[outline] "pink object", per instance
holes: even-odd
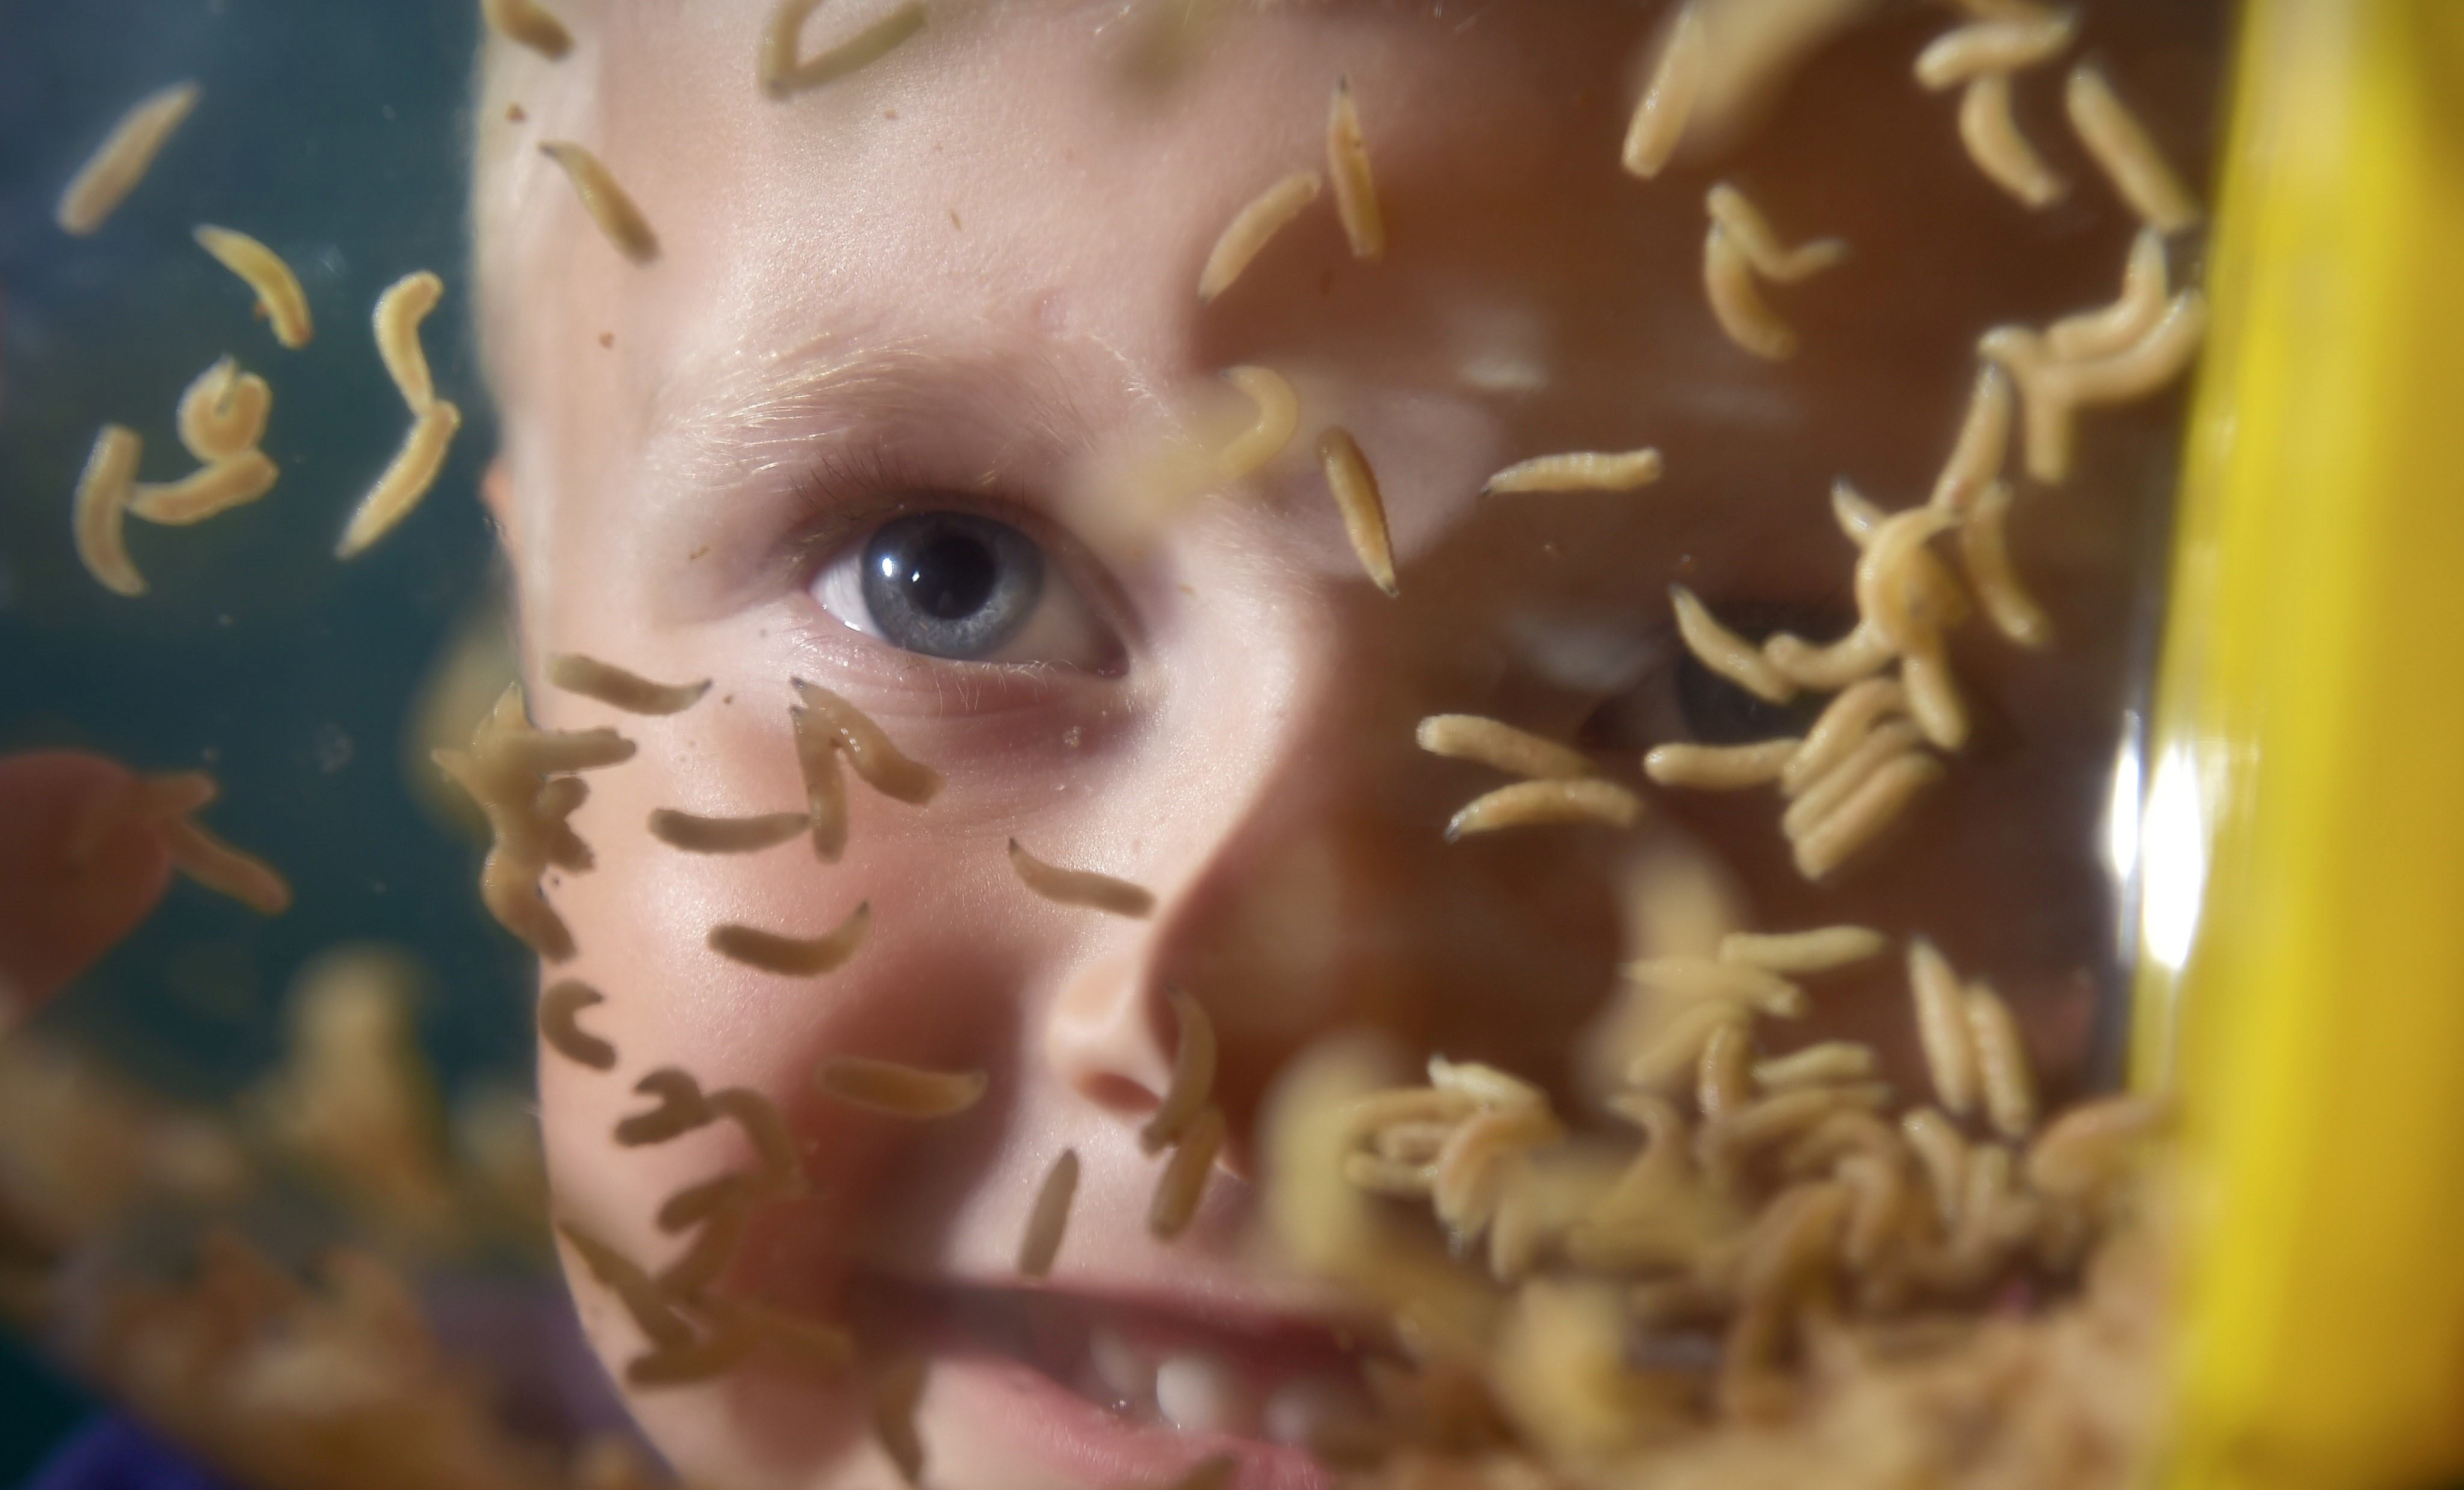
[[[125,768],[99,756],[65,751],[32,753],[0,758],[0,1033],[14,1026],[122,939],[150,913],[165,890],[170,871],[168,856],[153,829],[129,817],[112,818],[114,798],[122,801],[135,778]]]

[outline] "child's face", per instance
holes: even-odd
[[[1848,236],[1850,264],[1775,298],[1806,342],[1793,363],[1760,363],[1721,339],[1699,287],[1705,173],[1638,184],[1616,167],[1639,24],[1629,6],[1316,7],[1243,25],[1170,87],[1133,77],[1117,7],[1025,6],[945,20],[862,75],[781,103],[756,89],[752,62],[768,0],[603,10],[580,132],[642,204],[664,246],[655,265],[628,266],[558,196],[553,241],[508,294],[506,459],[495,494],[517,565],[528,658],[582,650],[659,678],[716,680],[691,712],[638,719],[534,686],[544,725],[618,724],[641,754],[601,774],[576,821],[599,866],[550,885],[606,1003],[584,1019],[624,1053],[613,1075],[548,1058],[540,1081],[560,1207],[653,1265],[678,1249],[650,1220],[662,1198],[742,1157],[720,1128],[650,1150],[611,1143],[636,1077],[661,1064],[771,1094],[795,1128],[816,1194],[765,1215],[727,1285],[931,1357],[922,1426],[938,1485],[1159,1483],[1225,1441],[1132,1424],[1088,1400],[1090,1333],[1186,1377],[1218,1368],[1246,1486],[1314,1483],[1305,1457],[1264,1447],[1259,1403],[1319,1379],[1354,1391],[1325,1300],[1254,1253],[1247,1129],[1278,1064],[1318,1035],[1362,1021],[1565,1086],[1579,1030],[1611,991],[1621,942],[1617,871],[1646,843],[1700,853],[1730,874],[1760,929],[1855,921],[1942,937],[1956,961],[2016,996],[2049,1067],[2076,1060],[2106,943],[2092,818],[2119,725],[2132,492],[2163,465],[2163,441],[2104,425],[2071,490],[2023,505],[2013,543],[2062,640],[2041,658],[1969,637],[1959,662],[1981,737],[1901,840],[1820,892],[1790,869],[1771,794],[1647,796],[1643,829],[1541,828],[1447,845],[1446,817],[1502,778],[1414,749],[1419,716],[1467,711],[1599,747],[1603,769],[1633,784],[1646,745],[1719,733],[1743,702],[1680,691],[1668,584],[1825,636],[1846,627],[1851,551],[1827,517],[1837,475],[1891,507],[1921,498],[1961,413],[1976,329],[2107,299],[2130,226],[2098,203],[2047,227],[1998,198],[1958,153],[1947,102],[1906,82],[1906,28],[1835,48],[1749,147],[1723,164],[1793,236]],[[634,1394],[644,1423],[690,1473],[727,1486],[888,1481],[856,1386],[759,1366],[718,1388]],[[680,853],[645,833],[651,809],[750,815],[803,805],[788,713],[794,676],[844,694],[949,783],[920,809],[851,785],[852,834],[836,866],[794,844],[734,858]],[[1302,393],[1301,433],[1260,475],[1126,544],[1083,519],[1088,471],[1223,396],[1220,368],[1248,362],[1283,370]],[[1323,198],[1217,303],[1199,304],[1198,268],[1235,208],[1286,171],[1321,163],[1329,94],[1348,75],[1359,102],[1392,235],[1385,263],[1355,264]],[[1171,987],[1199,997],[1222,1032],[1219,1096],[1236,1135],[1198,1223],[1168,1246],[1142,1225],[1158,1165],[1134,1141],[1171,1063]],[[842,1051],[990,1073],[991,1095],[956,1121],[907,1124],[837,1107],[809,1085],[820,1059]],[[1399,600],[1374,590],[1352,555],[1312,453],[1327,423],[1353,431],[1382,480],[1401,572]],[[1660,448],[1667,476],[1634,493],[1475,498],[1491,471],[1538,452]],[[859,560],[893,517],[955,513],[990,522],[897,554],[939,566],[946,615],[872,612]],[[809,980],[756,973],[705,948],[719,922],[814,935],[870,902],[870,941],[843,971]],[[1063,908],[1027,893],[1003,852],[1013,836],[1045,860],[1128,877],[1159,897],[1148,920]],[[1077,1209],[1049,1283],[1024,1287],[1013,1260],[1037,1183],[1065,1147],[1084,1161]],[[1889,969],[1825,984],[1828,1020],[1898,1032],[1903,984]],[[612,1300],[581,1282],[583,1315],[612,1369],[642,1348]]]

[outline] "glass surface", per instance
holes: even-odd
[[[1945,15],[1892,8],[1828,43],[1736,142],[1643,184],[1615,151],[1670,10],[1442,4],[1233,14],[1238,6],[950,4],[866,68],[784,98],[755,89],[766,6],[555,6],[583,41],[579,61],[516,55],[488,96],[475,7],[0,0],[0,752],[89,751],[148,773],[209,770],[221,784],[201,821],[281,868],[297,902],[261,917],[187,881],[0,1050],[0,1204],[10,1164],[49,1205],[27,1233],[72,1236],[44,1310],[10,1310],[57,1358],[92,1361],[129,1280],[251,1277],[223,1236],[315,1275],[339,1245],[388,1260],[443,1346],[486,1385],[490,1417],[546,1455],[505,1482],[618,1485],[563,1458],[606,1433],[630,1443],[609,1378],[640,1361],[603,1279],[566,1259],[597,1352],[555,1266],[538,1154],[537,958],[488,916],[476,887],[486,840],[429,753],[461,744],[513,674],[520,587],[531,717],[546,728],[614,726],[642,747],[627,768],[588,775],[595,870],[548,875],[609,1003],[580,1022],[621,1031],[615,1075],[551,1054],[544,1100],[561,1199],[662,1248],[649,1215],[688,1181],[674,1151],[620,1151],[597,1128],[637,1106],[629,1085],[656,1063],[761,1095],[784,1112],[809,1190],[782,1200],[737,1287],[787,1313],[853,1323],[865,1372],[743,1396],[632,1391],[651,1437],[723,1483],[847,1484],[853,1444],[909,1351],[961,1334],[1097,1425],[1029,1482],[1108,1484],[1237,1439],[1243,1486],[1323,1483],[1265,1408],[1227,1433],[1156,1445],[1158,1421],[1207,1416],[1163,1385],[1115,1392],[1100,1357],[1113,1325],[1193,1371],[1175,1342],[1305,1332],[1272,1309],[1232,1328],[1176,1289],[1239,1302],[1263,1189],[1223,1203],[1188,1248],[1018,1280],[1007,1231],[1068,1144],[1103,1223],[1136,1233],[1159,1162],[1133,1130],[1162,1102],[1183,992],[1214,1010],[1231,1141],[1218,1184],[1258,1183],[1277,1083],[1333,1036],[1375,1024],[1416,1065],[1432,1053],[1530,1077],[1589,1137],[1632,1148],[1605,1103],[1634,958],[1708,955],[1703,929],[1873,925],[1891,955],[1808,980],[1815,1017],[1763,1025],[1764,1057],[1820,1038],[1871,1041],[1895,1107],[1930,1099],[1903,944],[1929,936],[2013,1011],[2051,1110],[2120,1081],[2136,931],[2143,740],[2167,562],[2185,382],[2085,422],[2066,482],[2021,484],[2013,544],[2052,619],[2053,647],[2017,647],[1972,616],[1951,646],[1972,730],[1897,835],[1818,880],[1793,863],[1776,795],[1647,783],[1651,747],[1801,735],[1835,690],[1754,699],[1687,651],[1673,583],[1749,641],[1857,622],[1856,551],[1833,507],[1834,480],[1889,511],[1923,503],[1960,425],[1979,336],[2112,300],[2137,225],[2064,122],[2058,78],[2079,56],[2101,58],[2201,187],[2213,148],[2227,6],[2093,5],[2084,45],[2030,77],[2017,123],[2057,156],[2069,194],[2039,213],[1994,190],[1961,149],[1957,95],[1908,79]],[[121,422],[145,440],[143,480],[190,464],[172,435],[179,393],[226,353],[273,383],[268,497],[190,528],[130,524],[146,596],[105,592],[77,563],[67,519],[97,427]],[[1357,85],[1395,237],[1376,264],[1349,251],[1323,199],[1210,305],[1186,285],[1217,229],[1284,164],[1326,165],[1323,99]],[[465,422],[426,501],[373,551],[338,562],[343,523],[411,420],[370,341],[369,308],[401,275],[430,269],[446,297],[421,340]],[[1424,714],[1505,717],[1583,754],[1586,770],[1639,796],[1643,825],[1589,820],[1485,835],[1449,816],[1511,775],[1431,758],[1413,734]],[[786,708],[836,694],[938,773],[933,790],[878,775],[852,730],[843,758],[854,845],[812,863],[803,823],[747,856],[693,856],[649,813],[743,816],[818,801]],[[1735,183],[1798,240],[1836,233],[1850,249],[1803,284],[1766,285],[1801,342],[1794,357],[1751,359],[1704,312],[1705,193]],[[987,1076],[992,1095],[959,1141],[854,1117],[817,1077],[841,1056],[936,1056]],[[74,164],[149,90],[187,76],[205,99],[100,233],[72,237],[52,220]],[[479,352],[471,211],[473,151],[504,146],[497,173],[532,250],[487,332],[523,389],[529,449],[504,439]],[[530,147],[550,132],[596,140],[640,195],[661,242],[629,267]],[[246,289],[190,239],[205,221],[243,230],[299,274],[318,336],[277,347]],[[1397,595],[1338,516],[1321,430],[1338,418],[1386,471]],[[1666,471],[1628,490],[1495,493],[1477,483],[1508,462],[1653,445]],[[708,690],[665,714],[619,713],[550,684],[542,652],[575,650]],[[1304,416],[1274,463],[1232,479],[1216,463],[1255,408],[1217,378],[1235,364],[1281,367]],[[791,984],[715,959],[717,924],[870,937]],[[1291,1358],[1359,1395],[1362,1353],[1436,1372],[1411,1330],[1309,1326]],[[1716,1334],[1623,1342],[1624,1363],[1731,1412]],[[2076,1254],[1957,1286],[1960,1306],[2029,1308],[2078,1282]],[[480,494],[489,463],[510,451],[529,552],[509,563]],[[715,75],[766,111],[693,139],[679,91]],[[1307,96],[1281,157],[1228,126],[1243,99]],[[606,50],[633,101],[585,106],[549,83]],[[1084,1000],[1134,1001],[1133,1051],[1086,1036]],[[875,537],[919,523],[941,544],[867,576]],[[847,367],[806,368],[806,341],[884,330]],[[2198,283],[2203,229],[2172,234],[2171,288]],[[1526,1447],[1564,1425],[1500,1388]]]

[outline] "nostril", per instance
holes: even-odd
[[[1171,1054],[1156,1034],[1158,997],[1141,975],[1137,959],[1124,955],[1081,969],[1060,991],[1046,1016],[1042,1039],[1048,1068],[1067,1088],[1108,1112],[1126,1119],[1142,1118],[1157,1107],[1171,1077]]]
[[[1081,1095],[1094,1105],[1110,1112],[1128,1117],[1141,1117],[1155,1110],[1160,1104],[1159,1096],[1141,1084],[1127,1077],[1108,1072],[1091,1072],[1081,1077],[1079,1084]]]

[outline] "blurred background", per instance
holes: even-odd
[[[224,785],[206,821],[290,875],[297,907],[268,919],[183,882],[139,931],[30,1025],[0,1085],[0,1127],[39,1107],[40,1075],[95,1051],[171,1106],[257,1114],[308,1033],[295,997],[319,957],[346,945],[343,982],[384,984],[385,1033],[433,1073],[438,1126],[455,1111],[526,1121],[530,1045],[527,959],[476,914],[473,848],[435,802],[415,716],[441,659],[461,658],[459,697],[489,689],[503,667],[491,543],[473,488],[493,436],[470,350],[461,177],[476,7],[284,0],[124,0],[111,5],[0,0],[0,753],[65,746],[154,771],[202,767]],[[191,528],[131,527],[132,551],[153,592],[131,602],[98,587],[74,559],[67,499],[99,425],[125,423],[147,443],[142,479],[168,480],[190,466],[172,435],[174,403],[189,380],[226,352],[273,382],[276,397],[264,448],[283,472],[269,498]],[[439,387],[471,416],[441,482],[402,530],[351,565],[330,555],[342,519],[400,441],[407,417],[374,355],[365,310],[387,284],[420,267],[440,272],[449,293],[424,332]],[[64,180],[135,99],[183,77],[199,81],[204,97],[143,183],[97,236],[72,239],[52,222]],[[14,1338],[0,1344],[0,1484],[13,1484],[90,1408]],[[201,221],[256,235],[295,267],[320,317],[315,340],[297,352],[277,346],[241,283],[190,239]],[[318,1187],[278,1185],[279,1202],[256,1195],[251,1235],[306,1255],[351,1226]],[[514,1227],[447,1247],[469,1286],[520,1287],[540,1255]],[[269,1124],[257,1121],[240,1146],[262,1150]],[[111,1206],[99,1195],[77,1217],[99,1220]]]

